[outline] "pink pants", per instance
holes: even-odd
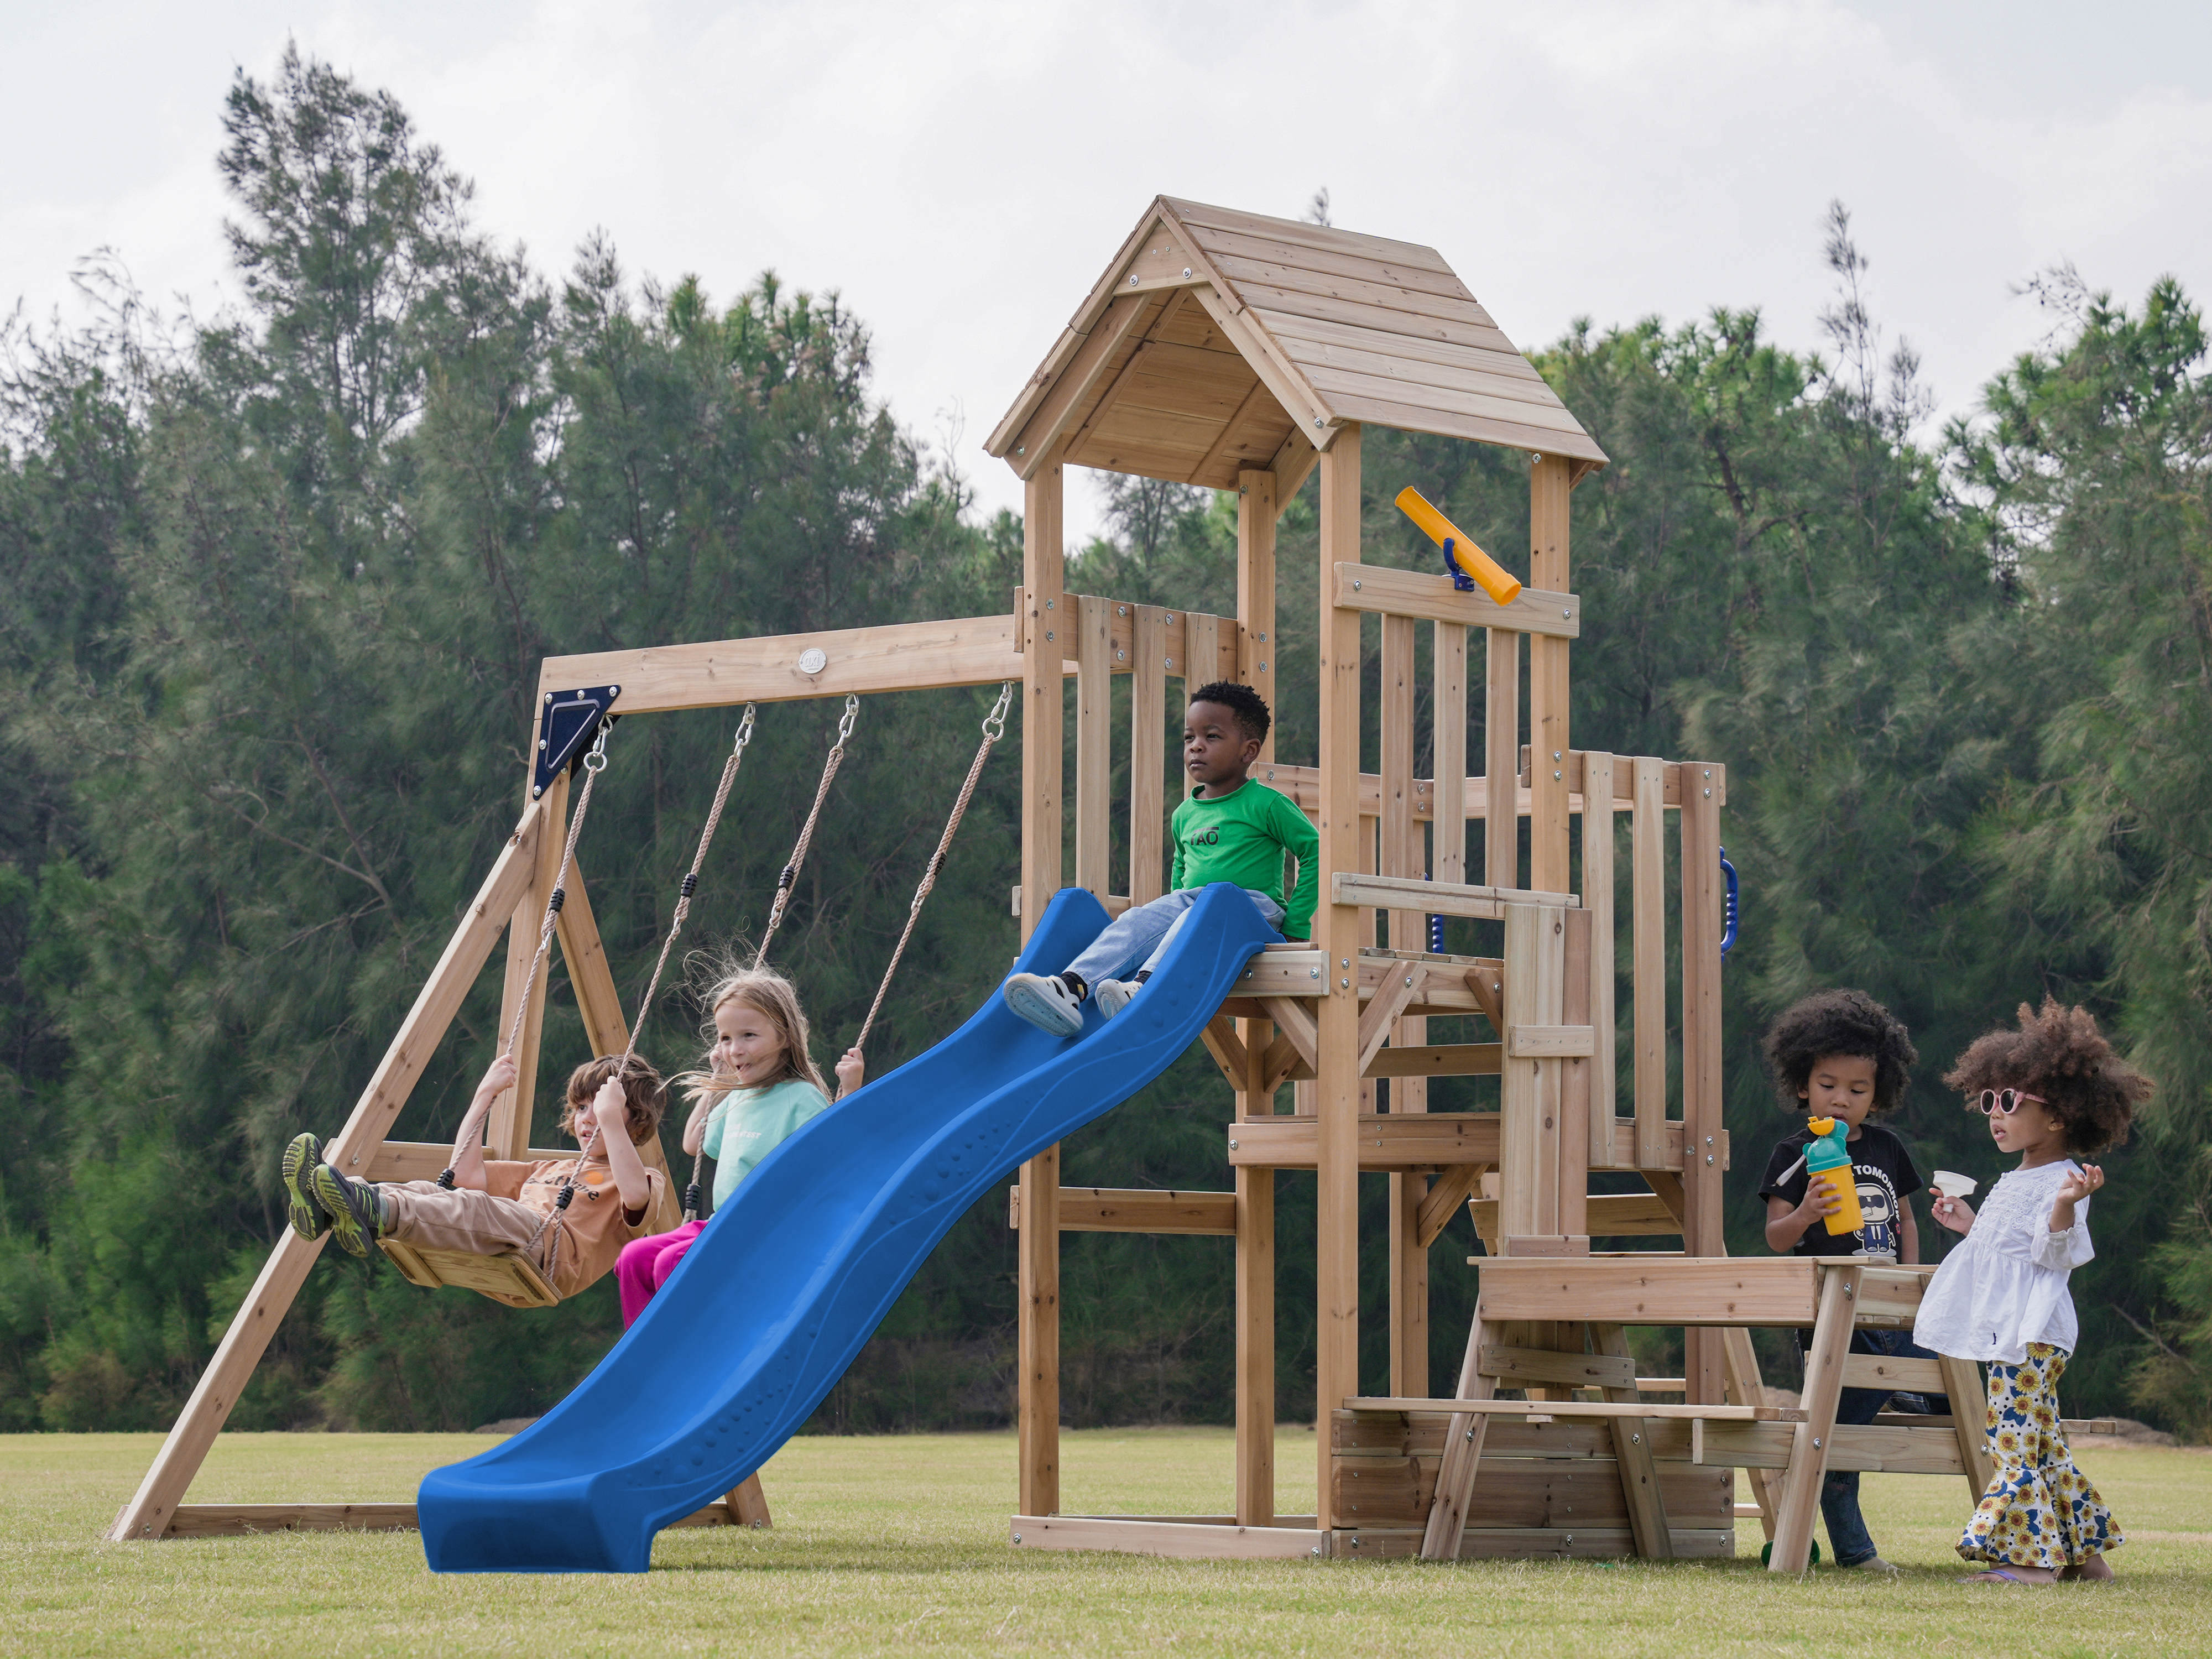
[[[617,1261],[616,1273],[619,1289],[623,1325],[626,1328],[635,1322],[655,1293],[663,1285],[707,1223],[702,1219],[685,1223],[672,1231],[635,1239],[624,1247]]]

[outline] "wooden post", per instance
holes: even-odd
[[[1062,667],[1069,639],[1063,580],[1063,464],[1056,453],[1025,485],[1024,579],[1030,609],[1024,647],[1024,781],[1021,935],[1026,941],[1060,884],[1062,836]],[[1056,1145],[1023,1164],[1020,1180],[1023,1223],[1017,1245],[1018,1273],[1018,1513],[1045,1516],[1059,1510],[1059,1157]]]
[[[1128,895],[1133,904],[1143,904],[1163,896],[1165,890],[1165,769],[1169,739],[1166,722],[1165,611],[1157,606],[1132,606],[1129,877]]]
[[[541,800],[527,810],[444,951],[340,1133],[329,1143],[327,1157],[349,1174],[365,1171],[486,962],[533,874],[548,815]],[[117,1541],[161,1538],[167,1533],[182,1498],[322,1248],[322,1242],[309,1243],[283,1231],[137,1489],[107,1535]]]
[[[1571,891],[1568,783],[1565,773],[1569,752],[1570,640],[1561,636],[1531,635],[1529,647],[1529,703],[1531,764],[1531,887],[1539,890]],[[1570,463],[1559,456],[1543,456],[1531,465],[1531,586],[1542,592],[1571,592],[1568,551]]]
[[[1493,887],[1518,887],[1518,832],[1519,679],[1520,633],[1496,628],[1486,629],[1486,700],[1484,715],[1486,783],[1484,881]]]
[[[1273,1170],[1238,1166],[1234,1171],[1237,1231],[1236,1249],[1236,1428],[1235,1515],[1240,1526],[1273,1527],[1275,1521],[1275,1176]],[[1270,470],[1240,470],[1237,529],[1238,675],[1275,709],[1278,646],[1275,611],[1276,475]],[[1273,1115],[1273,1091],[1267,1087],[1266,1057],[1274,1028],[1268,1019],[1248,1018],[1239,1022],[1249,1073],[1237,1099],[1241,1121]],[[1259,758],[1272,762],[1276,749],[1272,726]]]
[[[1659,1169],[1664,1162],[1668,1115],[1668,1006],[1666,951],[1664,762],[1639,757],[1632,762],[1632,1000],[1635,1051],[1633,1069],[1636,1163],[1643,1170]]]
[[[1791,1454],[1768,1566],[1775,1572],[1802,1573],[1808,1566],[1814,1522],[1832,1442],[1862,1269],[1856,1262],[1820,1267],[1820,1285],[1813,1340],[1806,1355],[1802,1405],[1807,1419],[1793,1425]]]
[[[1588,1251],[1589,1170],[1595,1095],[1594,1058],[1573,1056],[1555,1062],[1559,1076],[1557,1181],[1558,1234]],[[1590,958],[1593,951],[1594,915],[1587,908],[1562,911],[1565,925],[1563,960],[1562,1024],[1571,1026],[1591,1025]]]
[[[1386,614],[1382,618],[1381,706],[1378,710],[1382,801],[1378,869],[1385,876],[1412,878],[1426,873],[1422,827],[1415,810],[1414,736],[1417,623],[1411,617]],[[1391,1393],[1409,1397],[1427,1394],[1429,1280],[1428,1252],[1419,1237],[1419,1216],[1429,1183],[1423,1176],[1395,1170],[1389,1175],[1389,1344]],[[1426,950],[1425,916],[1416,910],[1388,912],[1389,943],[1393,949]],[[1426,1079],[1392,1078],[1389,1109],[1393,1115],[1426,1111]],[[1402,1018],[1394,1023],[1389,1041],[1397,1046],[1417,1046],[1425,1041],[1425,1019]]]
[[[1275,614],[1276,570],[1275,540],[1279,513],[1275,498],[1276,476],[1270,469],[1240,470],[1237,530],[1237,574],[1238,656],[1240,678],[1266,699],[1272,712],[1275,709],[1278,641]],[[1271,763],[1276,755],[1273,726],[1259,757],[1261,763]]]
[[[1319,649],[1319,860],[1323,901],[1316,919],[1316,942],[1322,947],[1327,994],[1317,1001],[1316,1150],[1316,1527],[1327,1531],[1334,1526],[1331,1421],[1345,1398],[1358,1394],[1358,978],[1363,915],[1357,906],[1330,902],[1332,872],[1359,868],[1360,616],[1333,606],[1329,575],[1334,563],[1359,561],[1361,522],[1361,429],[1354,423],[1340,429],[1321,459]]]
[[[1682,922],[1682,1030],[1684,1127],[1685,1249],[1692,1255],[1715,1256],[1725,1254],[1720,1139],[1723,1121],[1720,939],[1723,922],[1718,806],[1722,785],[1720,766],[1685,762],[1679,765]],[[1720,1404],[1724,1395],[1726,1359],[1717,1332],[1693,1329],[1686,1345],[1686,1397],[1692,1404]]]
[[[570,780],[565,769],[555,778],[538,803],[540,818],[550,830],[538,842],[530,885],[514,909],[508,931],[508,946],[497,1040],[501,1045],[513,1027],[543,927],[546,906],[556,879],[565,842]],[[494,1103],[486,1121],[487,1157],[500,1160],[522,1160],[529,1146],[550,964],[540,968],[529,992],[529,1004],[514,1052],[519,1074],[514,1086]],[[533,723],[530,744],[536,743]]]
[[[1516,1254],[1516,1239],[1557,1240],[1561,1231],[1559,1210],[1560,1133],[1559,1059],[1515,1056],[1514,1035],[1520,1027],[1562,1025],[1566,966],[1565,912],[1552,907],[1508,903],[1505,911],[1504,988],[1505,1056],[1501,1064],[1499,1224],[1507,1255]]]
[[[1590,752],[1583,761],[1583,902],[1592,916],[1589,980],[1590,1018],[1595,1030],[1595,1052],[1590,1062],[1588,1161],[1595,1168],[1615,1164],[1616,1065],[1617,1016],[1616,1012],[1613,820],[1615,775],[1613,755]]]
[[[1457,884],[1466,882],[1466,799],[1468,629],[1462,624],[1435,623],[1433,657],[1433,878],[1437,882]]]
[[[1076,636],[1079,690],[1076,742],[1075,885],[1089,890],[1103,903],[1109,891],[1112,676],[1112,602],[1102,597],[1067,595],[1064,599]]]

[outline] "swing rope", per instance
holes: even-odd
[[[863,1048],[875,1022],[925,903],[935,883],[995,743],[1002,737],[1011,696],[1011,682],[1006,682],[995,706],[981,724],[982,738],[945,827],[940,841],[925,870],[910,902],[908,916],[854,1047]]]
[[[828,754],[814,800],[790,859],[781,871],[768,922],[752,963],[755,971],[763,967],[770,944],[781,926],[796,878],[809,850],[829,789],[841,765],[859,707],[858,696],[848,694],[836,741]]]

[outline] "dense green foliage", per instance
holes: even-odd
[[[341,1122],[512,821],[539,658],[552,653],[999,611],[1020,574],[1018,523],[976,521],[961,480],[870,401],[867,331],[836,302],[761,279],[733,300],[632,280],[597,238],[553,283],[472,228],[467,186],[391,100],[290,53],[267,84],[240,76],[224,118],[240,310],[209,325],[166,325],[115,282],[81,331],[9,330],[0,380],[0,734],[14,779],[0,819],[0,1426],[152,1427],[173,1414],[282,1224],[276,1159],[291,1133]],[[1751,1179],[1788,1122],[1758,1066],[1762,1023],[1815,986],[1861,984],[1911,1024],[1924,1056],[1901,1126],[1928,1161],[1988,1170],[1986,1139],[1936,1079],[1966,1040],[2047,987],[2090,1003],[2162,1087],[2134,1147],[2111,1157],[2072,1402],[2212,1433],[2212,901],[2204,343],[2196,308],[2168,283],[2136,313],[2055,276],[2055,341],[1994,381],[1983,417],[1929,446],[1910,353],[1883,354],[1857,292],[1863,264],[1837,215],[1832,362],[1776,347],[1753,311],[1573,333],[1536,361],[1614,459],[1576,492],[1574,570],[1591,624],[1577,652],[1577,744],[1729,765],[1728,842],[1747,888],[1745,938],[1727,967],[1732,1249],[1760,1249]],[[234,1421],[448,1429],[543,1407],[613,1334],[612,1287],[526,1316],[331,1256],[319,1265]],[[778,948],[833,1054],[863,1016],[993,694],[982,690],[870,699]],[[1230,1249],[1224,1242],[1083,1235],[1066,1241],[1066,1403],[1073,1421],[1222,1418],[1228,1411]],[[1000,1200],[963,1220],[821,1413],[823,1425],[858,1429],[1002,1422],[1010,1409],[1013,1261]],[[637,994],[735,723],[733,710],[622,725],[580,858],[625,994]],[[957,1024],[1010,958],[1018,782],[1009,751],[986,778],[869,1054],[878,1073]],[[838,711],[802,702],[764,709],[690,929],[706,945],[758,927]],[[1108,496],[1109,532],[1070,562],[1076,589],[1217,612],[1233,610],[1234,499],[1125,479]],[[1367,440],[1369,558],[1428,562],[1389,497],[1413,482],[1512,564],[1527,521],[1525,458],[1441,439],[1375,433]],[[1218,1188],[1226,1093],[1198,1054],[1067,1147],[1071,1182]],[[1312,760],[1316,535],[1310,489],[1283,518],[1279,756]],[[432,1060],[397,1133],[443,1139],[497,1040],[495,966]],[[1284,1410],[1310,1412],[1310,1205],[1283,1177]],[[1435,1378],[1448,1377],[1467,1310],[1464,1223],[1437,1244]],[[645,1047],[666,1067],[689,1063],[699,1008],[680,987],[651,1012]],[[556,970],[539,1099],[583,1053],[572,994]],[[1368,1300],[1383,1305],[1378,1180]]]

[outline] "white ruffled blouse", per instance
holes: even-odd
[[[2073,1227],[2052,1232],[2049,1220],[2060,1186],[2080,1166],[2062,1159],[2037,1168],[2008,1171],[1990,1188],[1969,1231],[1945,1259],[1929,1281],[1915,1322],[1915,1341],[1939,1353],[1985,1363],[2021,1364],[2027,1359],[2027,1344],[2038,1341],[2071,1352],[2078,1340],[2078,1322],[2067,1285],[2070,1271],[2094,1256],[2087,1226],[2089,1200],[2077,1200]]]

